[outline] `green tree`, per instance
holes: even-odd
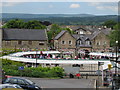
[[[46,29],[46,26],[41,24],[41,22],[36,20],[31,20],[27,22],[22,21],[24,20],[17,19],[13,19],[15,20],[11,20],[6,23],[3,27],[4,28],[13,28],[26,29]]]
[[[26,22],[24,26],[25,29],[45,29],[47,27],[43,25],[38,21],[36,20],[31,20],[27,22]]]
[[[109,36],[110,38],[110,42],[111,46],[116,46],[116,41],[118,41],[118,46],[120,49],[120,23],[116,24],[113,28],[115,29],[113,30],[112,30]]]
[[[25,23],[24,24],[23,20],[17,19],[13,19],[15,20],[11,20],[6,23],[3,27],[4,28],[19,28],[19,29],[23,28]]]
[[[113,27],[118,23],[112,20],[109,20],[103,23],[104,26],[107,26],[107,28],[112,28],[113,30]]]
[[[76,33],[69,28],[65,28],[62,30],[66,30],[71,34],[73,34]]]
[[[60,29],[59,25],[55,24],[54,23],[51,27],[50,31],[47,32],[48,36],[48,40],[52,40],[60,31],[61,33],[61,27]]]
[[[60,25],[54,24],[51,26],[50,32],[51,31],[53,35],[53,37],[59,33],[60,31],[61,33],[61,28],[58,26]]]

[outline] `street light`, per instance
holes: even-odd
[[[114,64],[115,68],[115,72],[113,76],[112,86],[112,90],[116,90],[118,88],[117,83],[117,75],[118,77],[117,73],[117,70],[118,66],[117,68],[118,56],[118,52],[117,54],[118,48],[117,49],[118,44],[118,41],[114,42],[116,43],[115,51],[116,51],[115,59],[113,56],[111,62],[113,62],[115,65]],[[113,86],[113,84],[114,84],[114,85]]]
[[[118,41],[116,41],[116,59],[115,63],[116,61],[115,68],[115,73],[117,77],[117,58],[118,60],[117,53],[117,47]]]
[[[37,66],[37,59],[38,59],[37,55],[37,51],[38,51],[36,47],[36,68]]]

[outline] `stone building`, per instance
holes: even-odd
[[[108,37],[109,32],[105,30],[101,30],[93,33],[91,38],[92,46],[92,51],[106,52],[109,52],[110,46],[110,41]]]
[[[33,49],[37,49],[35,48],[40,49],[48,49],[48,39],[47,35],[46,30],[30,29],[3,29],[1,30],[2,32],[2,48],[10,48],[17,49],[15,48],[26,49],[30,50]]]
[[[60,49],[64,49],[68,52],[72,52],[73,51],[75,54],[76,52],[79,53],[86,50],[90,51],[99,52],[109,52],[110,46],[110,41],[108,37],[108,36],[110,32],[110,30],[108,29],[100,29],[102,30],[97,29],[93,32],[92,30],[91,33],[87,33],[91,31],[89,30],[90,31],[84,30],[84,33],[70,34],[66,31],[61,31],[54,39],[54,45],[55,49],[60,50]],[[83,31],[83,29],[79,29],[79,32]],[[72,48],[72,51],[71,50]]]
[[[67,52],[72,54],[72,56],[75,56],[76,43],[76,39],[68,32],[64,30],[60,32],[54,39],[54,45],[55,49],[60,51],[64,53],[68,53]]]

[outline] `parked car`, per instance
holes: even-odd
[[[11,89],[15,88],[19,90],[23,90],[19,85],[15,84],[0,84],[0,90],[7,89],[7,88]]]
[[[42,89],[33,82],[27,79],[23,78],[15,77],[10,77],[12,78],[8,78],[2,83],[7,83],[16,84],[20,85],[23,89],[30,90],[40,90]]]

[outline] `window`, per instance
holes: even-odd
[[[39,42],[39,45],[44,45],[44,42]]]
[[[22,43],[22,41],[18,41],[18,44],[21,45]]]
[[[96,43],[96,45],[100,45],[100,41]]]
[[[4,88],[14,88],[14,86],[7,86]]]
[[[69,45],[73,44],[72,43],[72,41],[69,41]]]
[[[78,45],[81,45],[82,43],[82,41],[80,39],[78,42]]]
[[[86,41],[86,45],[90,45],[90,41]]]
[[[11,41],[6,41],[5,45],[11,45]]]
[[[17,79],[10,79],[8,82],[8,83],[17,84]]]
[[[31,45],[32,45],[32,41],[28,41],[28,44]]]
[[[80,31],[80,34],[84,34],[83,31]]]
[[[62,41],[62,44],[65,44],[65,41]]]
[[[21,85],[25,85],[26,83],[25,84],[24,80],[18,79],[18,84]]]
[[[107,44],[105,40],[103,43],[103,45],[106,45]]]

